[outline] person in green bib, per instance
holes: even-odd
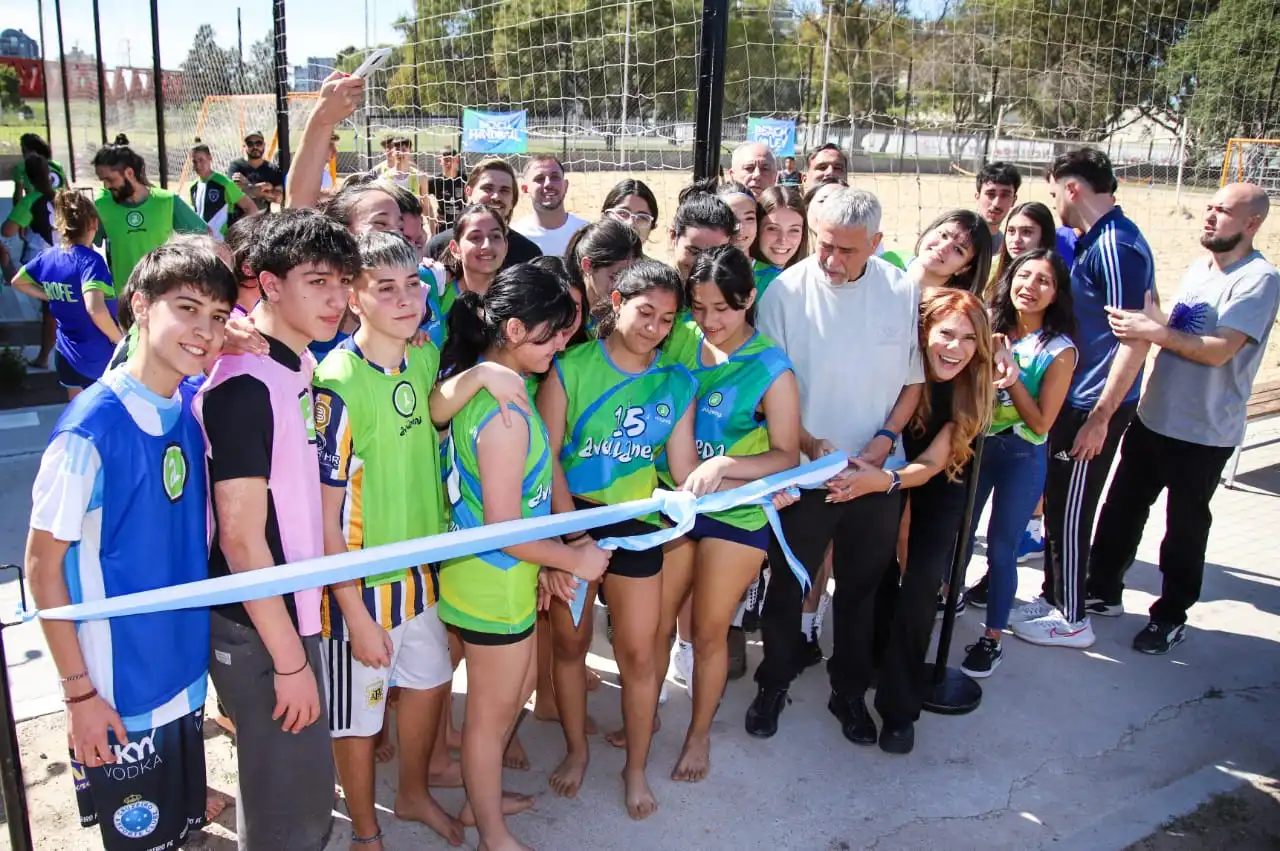
[[[686,290],[694,321],[676,326],[667,353],[689,368],[698,382],[694,432],[699,457],[704,460],[685,485],[694,489],[698,478],[708,479],[707,491],[722,480],[751,481],[794,467],[799,463],[800,422],[798,385],[789,358],[777,344],[752,326],[756,291],[751,261],[735,247],[725,246],[702,251],[693,266]],[[693,710],[683,749],[671,775],[673,780],[695,782],[706,778],[710,765],[710,728],[727,680],[729,663],[728,632],[740,600],[757,577],[772,537],[763,507],[743,506],[723,512],[698,516],[692,531],[666,553],[663,575],[663,610],[657,648],[666,649],[682,603],[691,591],[694,659],[691,687]]]
[[[428,286],[427,305],[430,309],[430,317],[422,328],[435,345],[442,348],[448,335],[448,315],[463,292],[485,293],[505,261],[508,244],[508,225],[504,218],[492,207],[482,204],[472,204],[464,209],[455,223],[454,236],[441,260],[443,264],[425,268],[420,274]]]
[[[127,281],[134,267],[143,255],[165,243],[174,232],[198,234],[212,233],[204,221],[172,192],[152,186],[146,178],[144,161],[129,145],[126,135],[119,133],[114,144],[104,146],[95,153],[92,162],[103,189],[95,200],[100,220],[100,236],[106,239],[109,264],[114,281]]]
[[[212,152],[207,144],[198,143],[189,150],[196,179],[189,188],[192,207],[218,239],[224,239],[231,221],[232,208],[238,210],[240,215],[245,217],[259,214],[258,206],[230,179],[212,168]]]
[[[12,176],[14,183],[13,201],[15,206],[24,196],[38,191],[25,160],[33,154],[46,159],[49,173],[49,181],[55,191],[69,186],[65,171],[60,163],[52,159],[52,152],[50,146],[42,137],[32,133],[21,134],[19,141],[21,160],[13,167]]]
[[[693,435],[695,381],[688,369],[660,349],[682,305],[682,288],[678,273],[664,264],[642,258],[620,276],[605,309],[597,311],[599,339],[574,347],[556,360],[554,373],[540,385],[537,402],[557,457],[553,505],[556,512],[649,498],[659,484],[658,463],[665,454],[675,483],[683,483],[698,464]],[[661,547],[644,550],[615,552],[603,580],[610,607],[615,656],[620,672],[627,761],[623,773],[626,807],[632,818],[642,819],[658,808],[645,774],[665,656],[654,653],[663,593]],[[549,781],[554,791],[564,796],[576,796],[587,767],[585,660],[592,633],[590,612],[597,587],[588,586],[582,621],[576,627],[568,607],[553,603],[550,612],[554,646],[553,671],[556,698],[568,753]],[[655,532],[661,521],[657,514],[591,529],[589,538],[626,537]]]
[[[535,675],[534,623],[540,595],[551,593],[570,600],[579,580],[596,581],[609,563],[611,554],[591,544],[572,546],[553,538],[445,561],[440,568],[440,617],[462,640],[468,673],[468,692],[462,742],[463,777],[483,848],[526,849],[510,833],[503,814],[502,771],[504,753],[522,708],[532,692]],[[500,402],[488,391],[476,394],[452,419],[446,455],[446,492],[455,529],[471,529],[490,523],[549,515],[551,508],[553,445],[541,416]],[[449,334],[442,358],[444,374],[452,375],[483,361],[495,363],[527,377],[548,371],[556,352],[562,350],[577,311],[567,287],[556,275],[528,264],[518,264],[500,273],[483,295],[469,290],[458,297],[449,316]],[[502,420],[505,409],[514,414],[509,425]]]

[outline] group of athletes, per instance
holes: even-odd
[[[710,732],[728,677],[744,672],[743,629],[760,628],[765,646],[745,727],[756,737],[774,736],[792,679],[822,657],[816,635],[831,600],[830,708],[847,740],[902,755],[913,750],[924,657],[955,547],[971,547],[976,528],[960,529],[968,477],[994,505],[986,542],[989,573],[966,597],[987,609],[986,629],[963,663],[973,677],[989,676],[1001,660],[1004,629],[1035,644],[1083,647],[1094,641],[1088,613],[1112,614],[1146,514],[1114,518],[1112,568],[1084,593],[1094,509],[1137,400],[1144,356],[1153,341],[1168,355],[1230,372],[1230,394],[1248,393],[1275,312],[1280,279],[1251,244],[1267,212],[1266,196],[1245,185],[1224,188],[1206,212],[1207,269],[1197,272],[1198,326],[1157,312],[1150,249],[1115,205],[1116,179],[1104,153],[1086,148],[1059,156],[1046,173],[1062,227],[1044,204],[1016,204],[1019,171],[996,163],[976,175],[976,211],[953,210],[929,225],[910,253],[883,250],[878,200],[848,185],[846,154],[833,144],[813,152],[803,175],[759,144],[740,145],[724,178],[684,189],[668,229],[671,265],[646,257],[660,218],[656,197],[638,179],[610,190],[594,223],[567,214],[565,169],[554,156],[532,156],[521,175],[502,159],[484,158],[469,170],[457,205],[411,184],[402,157],[323,189],[336,127],[359,105],[362,80],[335,74],[325,82],[289,174],[281,212],[250,210],[212,171],[207,147],[196,146],[199,217],[178,197],[148,184],[142,159],[121,140],[96,152],[97,201],[67,189],[52,195],[53,245],[16,273],[14,286],[49,303],[58,328],[54,362],[73,399],[53,432],[35,483],[25,568],[41,610],[513,520],[627,503],[666,487],[704,496],[840,452],[849,466],[821,489],[774,496],[783,531],[775,536],[760,505],[700,515],[688,535],[649,549],[602,548],[605,538],[643,540],[667,525],[658,515],[243,604],[87,621],[41,621],[62,683],[82,824],[98,824],[108,851],[179,847],[227,803],[206,787],[202,726],[210,677],[237,750],[236,830],[241,849],[323,849],[330,835],[336,769],[356,850],[384,848],[375,799],[376,764],[399,751],[395,817],[424,823],[454,846],[473,825],[487,851],[524,848],[507,825],[532,799],[503,790],[503,767],[529,767],[517,732],[526,701],[562,725],[566,755],[549,777],[553,791],[572,798],[588,779],[594,601],[606,603],[624,725],[606,739],[626,752],[622,801],[634,820],[657,811],[646,767],[674,639],[677,671],[692,695],[692,715],[672,779],[698,782],[710,773]],[[1194,546],[1165,568],[1166,600],[1151,620],[1168,650],[1198,592],[1208,525],[1207,490],[1197,573]],[[1044,497],[1045,593],[1015,610],[1018,548]],[[452,722],[452,682],[465,659],[467,688],[460,732]],[[466,806],[446,813],[430,790],[462,785]],[[509,225],[521,189],[534,213]],[[985,433],[987,450],[975,471],[973,443]],[[244,214],[224,231],[227,203]],[[873,688],[879,727],[865,704]],[[92,248],[105,235],[109,262]]]

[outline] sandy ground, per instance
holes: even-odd
[[[1272,777],[1259,777],[1244,785],[1239,791],[1216,796],[1193,812],[1170,821],[1146,839],[1132,845],[1127,851],[1201,851],[1205,849],[1228,849],[1232,851],[1274,851],[1280,847],[1280,784]]]

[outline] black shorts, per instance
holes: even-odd
[[[99,826],[105,851],[146,851],[157,848],[179,848],[185,844],[191,833],[205,826],[206,782],[202,708],[155,729],[129,733],[129,744],[121,748],[113,730],[108,733],[109,744],[117,753],[116,763],[99,767],[85,767],[72,760],[72,773],[82,827]]]
[[[659,546],[646,550],[636,551],[620,549],[613,550],[606,573],[618,576],[641,579],[656,576],[661,572],[663,563],[663,549]],[[596,542],[607,537],[628,537],[646,534],[658,531],[659,527],[639,520],[632,519],[587,530],[589,534]],[[598,504],[574,497],[575,506],[580,510],[600,507]]]
[[[72,389],[82,389],[90,387],[97,379],[85,376],[73,367],[56,348],[52,355],[54,369],[61,387]]]
[[[504,633],[488,633],[455,626],[449,626],[464,643],[482,646],[507,646],[517,644],[533,635],[536,627],[536,619],[534,624],[519,633],[508,634]]]

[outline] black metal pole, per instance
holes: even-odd
[[[48,63],[43,14],[43,0],[37,0],[37,9],[39,21],[40,57],[40,75],[45,118],[45,139],[52,146],[48,91],[49,85],[47,70]]]
[[[956,540],[954,556],[948,581],[948,591],[945,611],[940,629],[938,646],[934,662],[926,665],[923,708],[934,713],[955,715],[971,713],[981,703],[982,691],[980,684],[959,670],[948,667],[948,659],[956,618],[956,608],[962,588],[969,553],[968,538],[975,506],[978,479],[985,436],[980,435],[975,442],[973,456],[970,460],[964,507]]]
[[[56,25],[58,35],[60,74],[63,98],[65,124],[67,137],[68,153],[68,167],[72,183],[76,181],[74,143],[72,136],[72,124],[69,97],[69,88],[64,43],[60,0],[54,0]]]
[[[278,165],[281,171],[287,173],[291,162],[291,154],[288,99],[288,72],[286,43],[285,0],[273,0],[274,26],[275,93],[277,112]]]
[[[245,94],[245,78],[243,56],[243,36],[241,14],[241,8],[237,6],[237,56],[238,78],[238,93]]]
[[[415,124],[413,137],[415,156],[419,153],[418,136],[422,123],[422,113],[419,68],[418,46],[419,35],[417,11],[415,7],[413,26],[412,60],[413,64],[413,105],[415,120]]]
[[[698,83],[696,107],[694,155],[694,179],[719,176],[722,129],[729,4],[728,0],[704,0],[698,66]]]
[[[100,119],[101,144],[105,146],[108,142],[105,91],[105,74],[102,45],[101,33],[99,0],[93,0],[92,7],[96,59],[97,91]]]
[[[0,664],[5,664],[0,680],[0,790],[3,794],[5,815],[7,823],[11,850],[16,851],[32,851],[33,847],[29,818],[29,813],[21,764],[19,740],[17,734],[3,640],[4,628],[9,625],[0,623]],[[19,575],[19,586],[22,599],[22,609],[26,609],[25,589],[21,568],[16,565],[3,565],[0,570],[16,570]]]
[[[157,136],[157,152],[159,181],[162,188],[168,188],[168,170],[164,107],[163,76],[161,61],[159,31],[158,0],[151,0],[150,5],[152,51],[153,51],[153,89],[155,105]]]

